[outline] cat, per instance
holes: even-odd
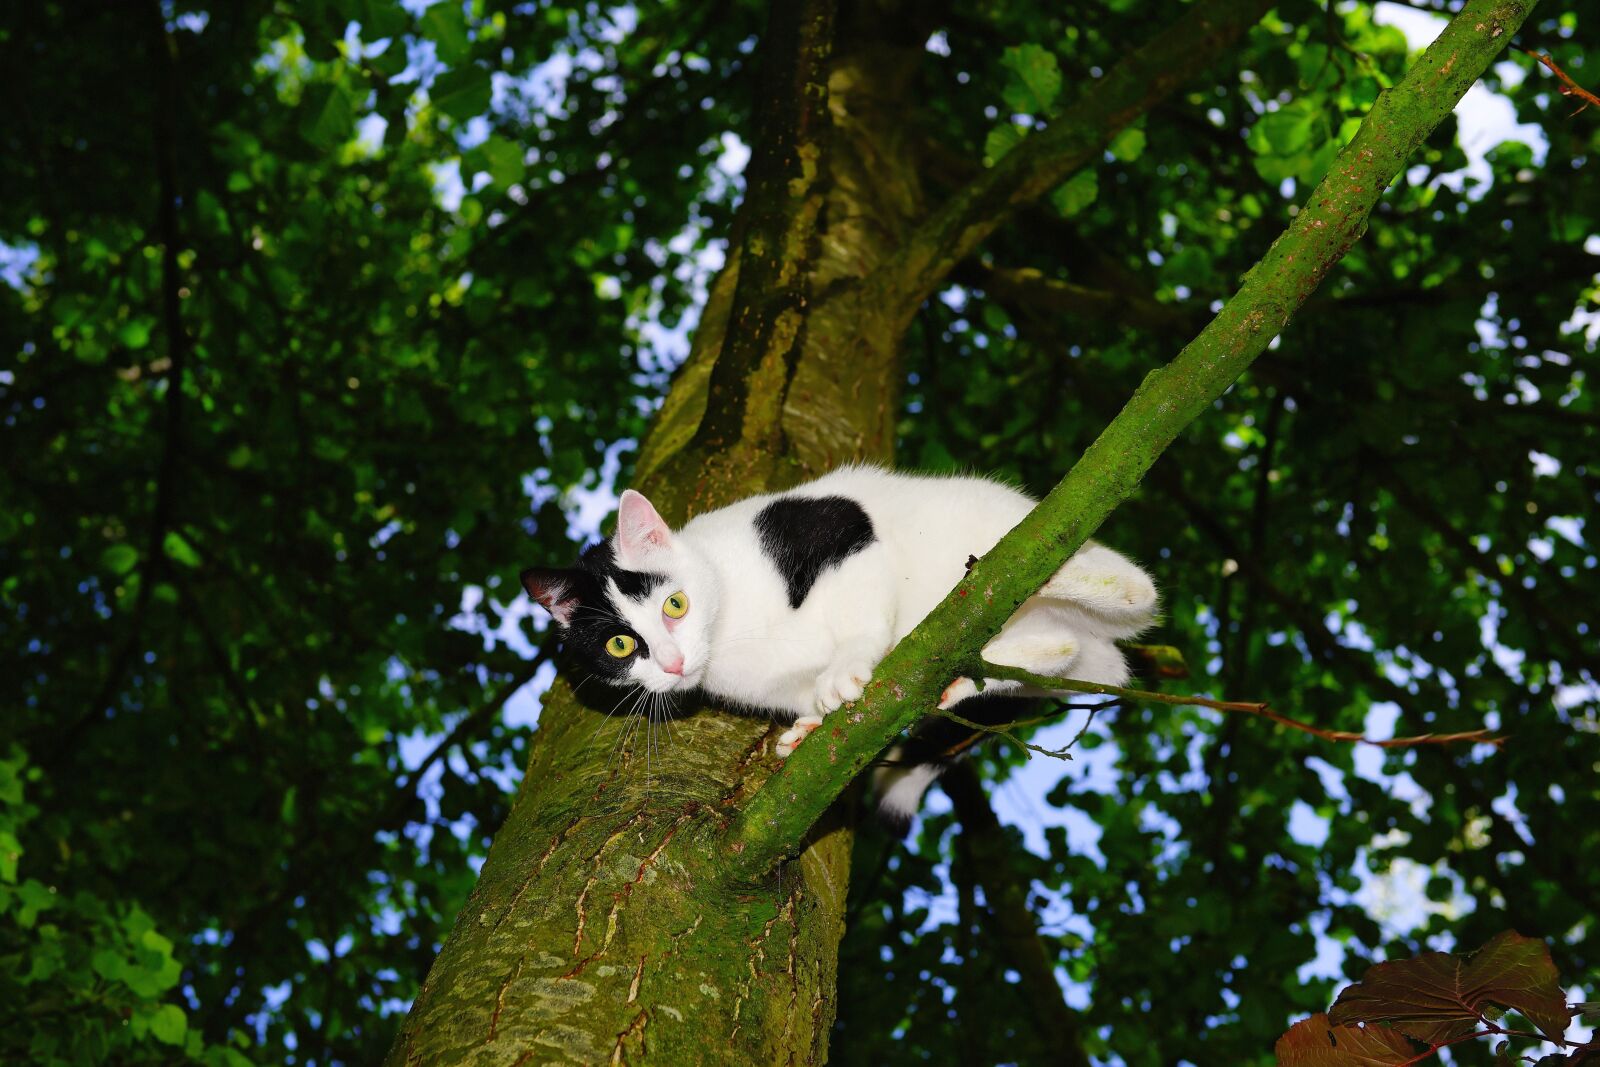
[[[723,703],[793,721],[777,740],[777,755],[785,758],[835,709],[860,697],[879,660],[955,587],[972,557],[984,554],[1036,504],[1027,494],[995,480],[976,476],[919,475],[871,466],[848,466],[781,493],[758,495],[697,516],[674,532],[644,496],[630,489],[621,494],[616,535],[585,550],[570,569],[532,568],[521,572],[522,586],[559,626],[565,648],[603,681],[662,694],[701,690]],[[1121,685],[1129,670],[1114,640],[1135,635],[1153,622],[1159,602],[1155,585],[1142,568],[1110,549],[1090,541],[1025,602],[983,651],[984,659],[1044,675]],[[938,729],[910,737],[878,774],[879,811],[886,822],[902,830],[950,756]],[[957,677],[942,693],[938,707],[950,708],[979,694],[973,679]],[[983,697],[1041,695],[1011,680],[987,680]],[[983,699],[974,708],[1014,703]]]

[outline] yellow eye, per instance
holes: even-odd
[[[607,640],[605,647],[607,652],[613,657],[621,659],[632,655],[636,648],[636,641],[632,636],[618,634]]]
[[[662,612],[670,618],[677,619],[684,617],[689,609],[689,600],[684,592],[680,591],[668,597],[663,604]]]

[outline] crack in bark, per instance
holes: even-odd
[[[525,953],[519,956],[513,970],[501,984],[497,992],[495,1004],[490,1021],[487,1041],[492,1042],[495,1038],[499,1019],[504,1009],[506,993],[522,972],[526,957]]]
[[[648,1009],[643,1009],[635,1016],[628,1026],[618,1033],[611,1057],[610,1063],[615,1067],[623,1062],[623,1052],[625,1043],[630,1035],[637,1033],[640,1039],[641,1053],[643,1049],[643,1033],[649,1018]]]
[[[761,934],[747,943],[754,951],[747,959],[749,977],[743,981],[736,999],[732,1015],[735,1025],[730,1034],[730,1042],[736,1037],[742,1025],[739,1021],[743,1005],[754,985],[759,979],[759,964],[765,961],[766,955],[764,946],[774,926],[781,920],[795,925],[796,931],[791,935],[790,948],[791,952],[790,975],[792,980],[792,955],[795,945],[794,938],[797,933],[797,926],[795,922],[796,907],[804,891],[797,885],[780,910],[764,924]],[[786,1020],[785,1036],[788,1031],[790,1020]]]
[[[645,810],[640,808],[614,832],[606,838],[586,862],[593,863],[594,869],[576,899],[577,926],[572,951],[574,958],[580,956],[583,936],[586,928],[587,918],[585,903],[590,892],[598,882],[602,858],[606,850],[645,816]],[[593,957],[583,960],[576,969],[561,977],[565,978],[575,976]]]

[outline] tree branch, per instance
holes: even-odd
[[[1033,134],[957,192],[911,234],[900,252],[881,269],[895,305],[908,317],[951,271],[1005,221],[1012,209],[1040,197],[1098,155],[1114,135],[1210,65],[1273,6],[1271,0],[1202,0],[1187,14],[1114,67],[1104,78],[1094,83],[1044,129]]]
[[[1580,106],[1573,112],[1574,116],[1592,105],[1600,105],[1600,97],[1580,85],[1555,63],[1551,55],[1527,49],[1522,50],[1552,72],[1562,84],[1559,91],[1562,95],[1575,97],[1581,101]]]
[[[1370,739],[1358,733],[1332,730],[1294,720],[1276,711],[1266,702],[1218,700],[1201,696],[1168,694],[1040,675],[1020,669],[981,661],[981,672],[989,678],[1015,680],[1043,689],[1095,694],[1118,697],[1123,701],[1202,707],[1220,711],[1259,716],[1286,727],[1331,741],[1358,743],[1387,748],[1468,742],[1501,745],[1505,740],[1484,729],[1446,734],[1428,734],[1382,740]]]
[[[1029,1009],[1028,1016],[1047,1047],[1058,1051],[1059,1063],[1073,1067],[1088,1067],[1089,1060],[1083,1048],[1083,1024],[1078,1014],[1064,1002],[1053,962],[1039,936],[1033,915],[1027,904],[1027,885],[1006,875],[1013,869],[1012,848],[979,780],[970,763],[962,762],[949,769],[941,778],[940,786],[951,800],[963,830],[956,840],[968,861],[972,876],[982,887],[995,938],[1008,964],[1022,976],[1018,988]]]
[[[161,242],[160,296],[169,363],[164,396],[164,440],[155,478],[155,492],[146,547],[136,573],[139,583],[128,631],[115,652],[91,704],[58,734],[40,763],[52,763],[74,747],[82,731],[99,718],[114,699],[145,635],[144,624],[154,586],[164,567],[166,538],[171,524],[178,468],[182,450],[183,385],[190,344],[181,317],[178,208],[180,201],[177,161],[177,44],[167,30],[159,5],[151,5],[151,47],[158,69],[159,94],[152,134],[158,193],[156,232]]]
[[[740,442],[776,444],[784,398],[803,344],[813,258],[825,187],[824,146],[830,121],[827,70],[834,32],[834,0],[807,0],[801,3],[772,5],[764,46],[765,67],[760,88],[762,127],[748,173],[747,211],[741,218],[740,253],[733,316],[710,376],[710,402],[696,434],[697,443],[717,452]]]
[[[418,785],[433,765],[454,747],[470,739],[479,732],[488,728],[513,696],[532,680],[539,669],[552,658],[550,648],[555,642],[551,641],[540,647],[533,657],[525,661],[491,699],[468,713],[435,746],[406,778],[397,785],[394,797],[379,822],[379,829],[396,829],[405,824],[407,814],[416,800]]]
[[[932,706],[954,667],[967,661],[1136,488],[1149,468],[1183,428],[1215,402],[1285,326],[1290,316],[1366,229],[1368,215],[1409,155],[1453,107],[1525,19],[1535,0],[1470,0],[1396,87],[1383,94],[1292,223],[1245,279],[1237,295],[1170,364],[1153,372],[1057,487],[971,570],[948,596],[879,665],[863,699],[835,713],[753,796],[724,834],[726,872],[734,880],[756,880],[799,847],[808,829],[861,770],[906,727]]]

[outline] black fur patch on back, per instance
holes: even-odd
[[[758,513],[753,522],[763,549],[773,561],[786,586],[791,607],[799,608],[824,569],[839,563],[870,545],[876,539],[870,519],[859,503],[844,497],[785,497],[770,503]]]

